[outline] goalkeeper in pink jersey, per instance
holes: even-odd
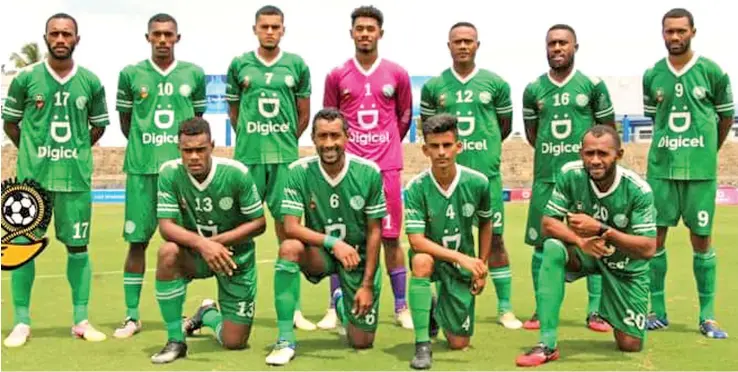
[[[412,320],[405,300],[406,286],[406,270],[403,253],[399,245],[399,235],[402,222],[401,173],[403,166],[402,141],[411,125],[412,99],[410,79],[407,71],[395,63],[379,57],[377,45],[383,34],[383,16],[381,11],[370,6],[356,8],[351,14],[352,26],[351,33],[356,49],[355,56],[331,71],[326,78],[323,106],[338,108],[349,123],[349,141],[346,146],[346,151],[377,163],[381,169],[388,213],[382,224],[382,237],[388,274],[390,278],[395,299],[395,321],[404,328],[413,329]],[[336,317],[333,302],[327,314],[318,324],[318,328],[329,329],[336,327]],[[334,276],[331,281],[331,294],[338,286],[338,280]]]

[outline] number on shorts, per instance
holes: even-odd
[[[374,325],[376,321],[376,309],[374,308],[372,308],[370,312],[367,313],[364,317],[364,322],[368,325]]]
[[[502,213],[500,212],[495,212],[493,215],[493,227],[501,227],[503,226],[502,219]]]
[[[698,212],[698,223],[700,227],[706,227],[709,223],[709,215],[707,211],[703,210],[702,210]]]
[[[622,320],[627,325],[632,327],[636,327],[641,330],[645,329],[646,318],[644,314],[636,314],[632,309],[626,309],[627,317]]]
[[[461,328],[466,331],[469,331],[470,327],[470,318],[468,315],[463,323],[462,322]]]
[[[254,302],[252,302],[242,301],[238,302],[239,309],[237,313],[235,314],[241,317],[253,317],[254,313]]]
[[[75,239],[86,239],[87,237],[89,226],[89,222],[78,222],[73,225],[74,229],[75,229],[75,233],[73,237]]]

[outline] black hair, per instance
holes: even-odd
[[[448,31],[450,32],[457,28],[462,27],[468,27],[474,29],[475,31],[477,30],[474,24],[464,21],[460,21],[462,22],[458,22],[451,26],[450,30]]]
[[[338,109],[332,107],[328,107],[320,110],[314,115],[311,136],[314,136],[316,131],[316,124],[318,120],[323,120],[331,122],[335,120],[340,119],[341,120],[343,132],[348,135],[348,123],[343,115]]]
[[[577,36],[575,30],[570,25],[566,24],[555,24],[548,29],[547,33],[550,33],[551,31],[558,30],[564,30],[569,31],[572,35],[574,39],[575,44],[577,40]]]
[[[77,35],[79,34],[78,25],[76,19],[70,15],[66,13],[56,13],[47,19],[45,26],[45,32],[48,31],[48,27],[51,20],[56,19],[68,19],[72,21],[74,25],[75,33]]]
[[[592,127],[587,130],[582,138],[588,134],[590,134],[597,138],[599,138],[605,135],[610,135],[613,139],[615,143],[616,150],[621,149],[621,139],[619,133],[613,128],[611,126],[598,124]]]
[[[437,134],[452,131],[457,139],[458,137],[458,121],[457,117],[449,114],[442,114],[435,115],[426,120],[422,122],[422,131],[424,139],[431,134]]]
[[[284,13],[278,7],[271,5],[267,5],[262,7],[255,13],[255,20],[258,20],[259,16],[264,15],[276,15],[280,16],[283,24],[284,22]]]
[[[148,28],[150,29],[152,24],[155,23],[162,23],[171,22],[175,25],[175,29],[177,29],[178,25],[176,20],[175,19],[175,18],[168,14],[164,13],[158,13],[151,17],[148,22]]]
[[[662,19],[662,26],[664,25],[667,18],[687,18],[689,23],[690,27],[694,27],[694,18],[691,12],[683,8],[673,8],[664,15]]]
[[[368,18],[372,18],[376,20],[380,28],[383,26],[383,19],[384,21],[383,13],[377,8],[373,6],[362,6],[355,9],[351,14],[352,26],[353,26],[357,18],[364,17]]]
[[[211,134],[210,125],[208,121],[203,118],[199,117],[194,117],[181,122],[178,132],[178,137],[181,137],[182,135],[193,136],[199,135],[204,133],[207,134],[209,139],[212,138]]]

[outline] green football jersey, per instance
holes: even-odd
[[[463,144],[463,150],[457,157],[458,163],[478,171],[489,177],[498,175],[501,161],[501,132],[498,118],[512,118],[513,112],[509,84],[499,76],[485,69],[477,69],[465,78],[461,78],[451,67],[440,75],[429,80],[421,90],[420,114],[424,119],[442,112],[458,116],[460,138]]]
[[[688,180],[708,180],[716,178],[717,168],[717,158],[718,118],[732,118],[735,112],[729,77],[716,63],[707,58],[695,54],[690,62],[677,72],[666,57],[644,72],[643,81],[644,114],[653,119],[653,135],[648,158],[647,177],[652,178]]]
[[[356,248],[361,258],[360,268],[365,266],[368,219],[383,219],[387,214],[380,168],[375,163],[357,156],[346,154],[344,169],[332,180],[322,167],[318,156],[305,157],[291,164],[289,174],[282,201],[281,214],[304,217],[305,226],[315,231],[335,237]]]
[[[456,250],[468,256],[477,257],[473,232],[474,220],[475,216],[481,221],[489,220],[492,215],[490,196],[490,185],[487,177],[481,173],[457,164],[456,176],[447,190],[443,190],[433,176],[431,170],[424,171],[411,180],[406,186],[405,197],[405,230],[407,234],[423,234],[430,240],[448,249]],[[460,267],[446,262],[438,262],[437,265],[443,272],[467,280],[471,280],[471,272]]]
[[[242,224],[260,217],[264,214],[261,200],[247,167],[236,161],[224,158],[212,157],[211,169],[206,179],[201,183],[189,174],[181,159],[170,160],[162,165],[159,173],[158,186],[157,219],[175,219],[186,229],[205,237],[210,237],[236,228]],[[252,239],[246,242],[232,247],[236,251],[251,253],[244,255],[245,260],[236,264],[246,263],[249,267],[254,264],[254,243]]]
[[[165,162],[179,157],[178,146],[178,131],[180,122],[194,117],[196,113],[204,113],[207,107],[205,75],[202,68],[194,64],[182,61],[174,61],[167,70],[163,72],[152,60],[146,60],[126,67],[119,73],[116,107],[119,112],[131,114],[131,123],[124,163],[124,171],[129,174],[157,174],[161,165]]]
[[[656,237],[656,212],[653,202],[653,194],[649,184],[634,172],[621,166],[617,166],[615,181],[608,191],[601,192],[590,178],[581,160],[564,164],[557,179],[550,199],[544,210],[544,215],[560,219],[564,219],[568,213],[583,213],[626,234],[650,237]],[[610,246],[616,248],[612,255],[600,259],[617,276],[626,277],[638,275],[646,275],[649,271],[648,260],[631,258],[616,246]]]
[[[614,111],[605,82],[595,77],[590,77],[574,69],[567,79],[560,83],[552,79],[547,72],[526,86],[523,96],[523,116],[525,121],[534,121],[538,122],[534,161],[534,181],[554,183],[555,176],[564,164],[579,159],[579,152],[582,138],[586,130],[598,123],[614,122]]]
[[[236,141],[234,158],[246,164],[261,164],[290,163],[298,159],[298,140],[296,135],[298,115],[296,102],[298,98],[308,98],[311,93],[310,72],[308,67],[300,56],[282,51],[273,61],[267,63],[254,52],[249,52],[233,59],[227,73],[226,100],[230,103],[239,102],[239,115],[236,127]]]
[[[33,178],[49,191],[64,192],[76,192],[90,190],[93,170],[93,160],[90,133],[90,126],[103,127],[108,125],[109,121],[104,88],[99,79],[95,74],[76,63],[68,75],[62,78],[45,61],[27,67],[20,72],[11,83],[2,113],[3,121],[21,123],[21,130],[17,164],[17,175],[18,179]]]

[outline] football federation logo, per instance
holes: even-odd
[[[488,92],[484,91],[486,92],[481,92],[479,95],[479,99],[483,104],[487,104],[491,102],[492,98],[492,96],[490,92]]]
[[[462,214],[463,216],[468,218],[472,216],[474,213],[475,209],[474,205],[470,203],[467,203],[462,206]]]
[[[45,231],[51,221],[52,210],[49,195],[37,182],[29,179],[19,183],[14,179],[2,181],[2,228],[5,233],[2,239],[2,253],[1,262],[3,271],[16,269],[31,261],[43,251],[48,244],[48,238],[36,236],[36,230]],[[15,238],[25,237],[29,242],[17,243],[12,243]]]
[[[445,107],[446,103],[446,94],[441,94],[439,97],[438,101],[438,105],[441,107]]]
[[[287,87],[291,88],[295,86],[295,82],[294,78],[290,75],[287,75],[284,80]]]
[[[141,99],[146,99],[148,96],[148,87],[146,86],[142,86],[140,89],[140,95]]]
[[[75,100],[75,104],[78,110],[84,110],[84,109],[86,106],[88,101],[87,97],[81,96]]]
[[[190,96],[192,89],[188,84],[182,84],[179,89],[179,92],[181,96],[186,97]]]
[[[391,85],[389,84],[387,84],[383,86],[382,91],[384,96],[388,98],[393,96],[395,92],[395,88]]]
[[[220,209],[227,211],[231,209],[233,205],[233,199],[230,197],[224,197],[220,199],[219,204]]]
[[[41,109],[44,107],[45,103],[44,96],[40,94],[37,94],[35,97],[35,105],[37,109]]]
[[[658,88],[656,92],[656,101],[659,103],[663,102],[664,98],[664,92],[662,88]]]
[[[538,110],[541,111],[544,107],[544,100],[538,100],[537,103]]]
[[[355,210],[360,210],[364,207],[365,203],[365,201],[362,196],[357,195],[352,197],[349,202],[350,206]]]
[[[699,86],[698,86],[693,89],[693,95],[696,99],[701,100],[705,98],[706,96],[706,88]]]
[[[626,227],[629,221],[627,217],[623,214],[616,214],[613,219],[614,223],[617,227],[622,229]]]
[[[578,94],[576,97],[576,103],[581,107],[582,107],[586,106],[589,102],[589,98],[587,95],[583,94]]]
[[[248,76],[244,76],[242,84],[243,89],[247,89],[250,84],[250,77]]]

